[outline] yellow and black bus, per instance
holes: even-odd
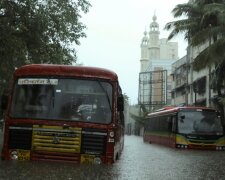
[[[34,160],[57,161],[63,161],[79,163],[101,163],[110,164],[114,162],[118,159],[123,149],[124,139],[123,96],[116,73],[106,69],[92,67],[61,65],[54,65],[34,64],[24,66],[17,69],[15,71],[7,102],[3,103],[3,107],[5,114],[4,141],[1,156],[2,159],[11,160]]]
[[[219,113],[215,110],[211,108],[201,107],[167,107],[146,115],[144,130],[144,142],[155,143],[164,145],[176,148],[195,149],[206,149],[225,150],[225,138],[222,124]]]

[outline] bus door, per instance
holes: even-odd
[[[169,140],[170,138],[169,142],[169,146],[174,147],[176,147],[176,128],[177,130],[176,121],[176,117],[177,116],[173,115],[168,117],[169,119],[169,126],[170,134],[169,138],[170,136]]]

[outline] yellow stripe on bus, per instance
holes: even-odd
[[[77,148],[69,148],[71,149],[62,148],[48,147],[36,147],[35,150],[40,151],[45,151],[58,152],[73,153],[80,153],[80,149],[76,147]]]
[[[49,129],[64,130],[68,130],[66,129],[77,131],[81,131],[82,129],[83,128],[74,127],[70,127],[70,126],[67,128],[66,128],[63,126],[57,126],[43,125],[33,125],[34,130],[35,128],[40,129]]]
[[[76,137],[64,137],[56,136],[57,137],[61,140],[65,140],[66,142],[66,140],[71,141],[69,140],[73,141],[71,140],[75,141],[79,141],[79,140],[81,137],[81,135],[80,135]],[[33,133],[33,139],[52,139],[54,137],[56,137],[54,136],[47,136],[39,135],[35,135],[35,133]]]
[[[53,143],[54,145],[53,140],[39,139],[37,140],[36,138],[33,142],[33,144],[38,143],[46,143],[44,144],[48,143],[52,144]],[[59,144],[72,145],[79,145],[81,144],[77,141],[66,141],[60,140]]]
[[[176,135],[176,143],[179,144],[188,145],[189,143],[185,137],[181,135],[177,134]]]

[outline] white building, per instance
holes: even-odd
[[[148,36],[146,30],[144,33],[144,37],[142,38],[141,47],[141,56],[140,63],[141,67],[140,68],[140,72],[146,72],[152,60],[164,60],[164,62],[169,61],[173,61],[178,59],[178,43],[176,42],[170,42],[165,38],[159,39],[159,34],[160,34],[159,30],[159,26],[157,22],[156,23],[157,17],[154,15],[152,19],[153,19],[153,21],[150,25],[150,30]]]
[[[139,104],[143,104],[151,106],[154,105],[167,104],[171,98],[169,93],[170,89],[171,78],[169,78],[171,71],[171,64],[178,60],[178,42],[170,42],[165,38],[160,39],[159,36],[160,35],[159,28],[159,24],[156,22],[157,18],[154,14],[152,20],[154,21],[150,24],[150,28],[148,36],[146,30],[144,33],[144,37],[142,38],[141,45],[140,71],[139,78]]]

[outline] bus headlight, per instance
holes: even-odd
[[[217,145],[216,150],[224,150],[225,148],[224,146],[218,146]]]
[[[11,159],[14,160],[18,160],[18,155],[17,151],[12,151],[11,154]]]
[[[112,130],[110,133],[109,131],[109,135],[112,139],[114,136],[114,132]]]
[[[94,160],[94,164],[101,164],[102,162],[101,158],[99,157],[95,157]]]

